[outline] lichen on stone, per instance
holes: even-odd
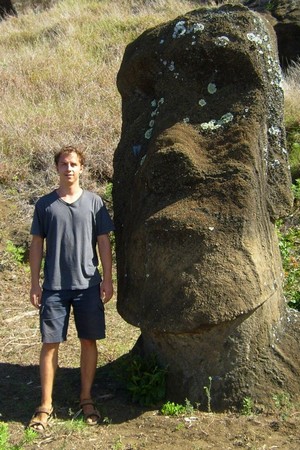
[[[221,47],[225,47],[230,43],[230,39],[226,36],[220,36],[216,38],[215,43],[216,45]]]
[[[209,83],[207,87],[207,89],[208,93],[212,95],[216,93],[217,89],[216,84],[214,83]]]

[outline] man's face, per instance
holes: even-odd
[[[73,184],[77,182],[81,173],[83,168],[78,155],[74,152],[70,153],[63,153],[60,157],[57,166],[57,171],[59,175],[61,183],[66,184]]]

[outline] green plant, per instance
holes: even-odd
[[[26,250],[23,246],[16,246],[12,241],[8,240],[7,239],[6,248],[6,252],[10,254],[13,258],[14,261],[19,264],[24,263],[24,258]]]
[[[208,386],[204,386],[204,389],[206,393],[207,399],[207,404],[208,412],[210,413],[212,412],[211,407],[211,392],[212,382],[212,378],[213,377],[209,376],[209,384]]]
[[[251,397],[245,397],[243,400],[242,405],[242,409],[241,411],[242,415],[246,415],[248,416],[252,414],[253,414],[254,407],[254,403]]]
[[[270,0],[265,6],[266,10],[272,12],[276,7],[278,2],[275,0]]]
[[[20,443],[15,445],[10,444],[9,441],[9,433],[8,426],[6,423],[0,422],[0,450],[22,450],[24,444],[31,443],[37,437],[37,433],[32,430],[25,430],[24,437]]]
[[[7,424],[0,422],[0,448],[1,450],[5,450],[9,448],[8,439],[9,439],[9,435],[8,428]]]
[[[112,446],[111,449],[114,450],[121,450],[123,447],[122,441],[120,436]]]
[[[300,226],[290,227],[286,229],[282,220],[277,222],[277,229],[279,240],[279,247],[281,255],[284,272],[284,292],[289,306],[294,308],[300,311],[300,257],[298,249],[300,242]],[[299,192],[299,184],[295,188],[297,196]]]
[[[292,185],[292,190],[294,197],[296,200],[300,200],[300,179],[296,179],[294,183]],[[299,147],[300,149],[300,145],[299,143]]]
[[[156,356],[153,354],[146,358],[143,358],[139,356],[132,356],[124,363],[124,369],[120,378],[125,381],[125,385],[131,396],[133,402],[137,402],[144,406],[151,406],[156,404],[165,397],[166,389],[166,369],[159,367]]]
[[[185,405],[183,405],[172,402],[169,401],[164,404],[161,409],[161,414],[169,416],[177,416],[183,414],[192,414],[194,410],[194,408],[191,403],[187,398],[185,401]]]
[[[281,393],[274,394],[273,397],[272,397],[276,408],[280,414],[281,418],[284,420],[289,416],[293,406],[291,402],[290,396],[289,393],[285,392],[279,392]]]
[[[169,401],[163,405],[161,409],[161,414],[167,416],[177,416],[181,414],[184,414],[185,411],[185,407],[182,405],[178,404]]]

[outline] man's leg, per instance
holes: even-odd
[[[87,403],[86,405],[82,406],[83,411],[85,415],[91,415],[87,420],[89,423],[98,422],[99,418],[98,414],[93,415],[93,411],[95,411],[93,404],[88,404],[87,399],[88,400],[91,400],[91,391],[96,371],[98,354],[96,340],[80,339],[81,345],[81,358],[80,362],[81,370],[81,388],[80,399],[81,403]]]
[[[29,426],[38,431],[43,431],[46,425],[50,415],[52,411],[52,397],[54,381],[56,371],[58,364],[58,357],[59,343],[43,343],[40,354],[40,374],[42,394],[41,397],[41,405],[37,410],[34,416],[34,421],[37,422]],[[40,422],[41,424],[37,423]]]
[[[41,350],[40,357],[40,374],[42,391],[41,406],[48,408],[52,408],[52,396],[55,374],[57,369],[58,363],[58,357],[59,343],[44,343]]]

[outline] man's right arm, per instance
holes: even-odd
[[[44,238],[37,235],[33,235],[31,244],[30,249],[30,257],[29,257],[31,276],[31,282],[30,299],[32,304],[37,308],[41,307],[40,306],[42,291],[40,284],[40,273],[43,255]]]

